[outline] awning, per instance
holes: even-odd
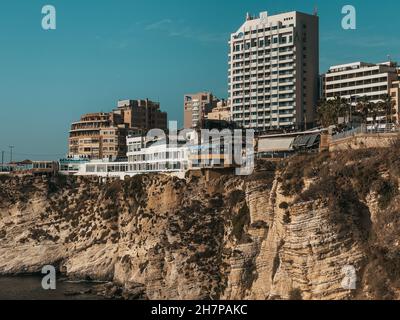
[[[294,140],[293,145],[292,145],[294,149],[305,148],[312,148],[317,141],[318,141],[319,135],[315,134],[317,135],[313,135],[299,136]]]
[[[294,137],[290,137],[286,138],[260,138],[259,140],[258,147],[258,151],[259,153],[264,152],[286,152],[293,151],[292,145],[295,139]]]

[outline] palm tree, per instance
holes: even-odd
[[[335,110],[333,106],[332,101],[329,101],[325,99],[319,102],[318,111],[318,118],[321,125],[322,126],[326,128],[337,123],[337,119],[335,119]]]
[[[318,116],[320,124],[324,127],[328,127],[334,125],[338,125],[340,117],[345,117],[348,109],[349,109],[349,105],[346,99],[344,99],[337,97],[333,100],[328,100],[324,99],[319,102],[318,112]]]
[[[375,128],[377,124],[377,120],[380,114],[380,108],[379,104],[378,104],[374,102],[370,102],[370,116],[372,117],[373,121],[373,125]]]
[[[393,122],[393,115],[394,115],[396,111],[395,108],[395,103],[392,99],[392,97],[388,94],[386,95],[385,95],[381,106],[383,110],[386,120],[386,128],[389,122],[391,125]],[[390,123],[389,121],[390,119]]]
[[[357,104],[356,107],[357,112],[360,114],[363,120],[364,124],[367,124],[371,111],[371,104],[368,97],[366,96],[365,96],[360,99],[359,99]]]

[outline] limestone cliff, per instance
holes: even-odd
[[[105,183],[95,178],[58,177],[50,179],[39,177],[0,177],[0,274],[38,273],[45,264],[54,264],[70,278],[105,280],[112,281],[130,291],[141,285],[148,299],[399,299],[399,277],[400,255],[398,233],[400,221],[398,213],[400,209],[398,157],[395,150],[386,150],[373,150],[297,157],[280,164],[261,162],[252,176],[238,177],[226,174],[188,175],[185,180],[161,175],[138,176],[124,181],[109,181]],[[344,267],[354,268],[357,281],[355,290],[343,288]]]

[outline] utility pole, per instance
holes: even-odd
[[[3,171],[4,167],[4,153],[6,152],[2,151],[1,150],[2,156],[1,165],[2,163],[1,171]]]
[[[9,146],[10,150],[10,165],[12,163],[13,157],[13,152],[14,146]]]

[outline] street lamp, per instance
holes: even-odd
[[[14,146],[9,146],[10,150],[10,165],[12,163],[13,157],[13,152]]]

